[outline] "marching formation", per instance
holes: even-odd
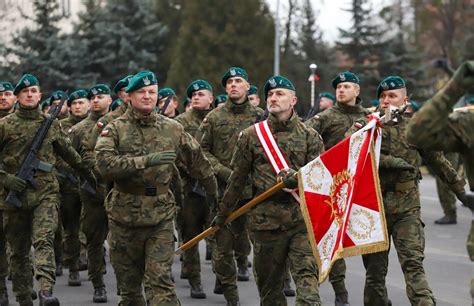
[[[474,137],[474,109],[471,104],[454,112],[452,107],[460,98],[474,89],[474,61],[462,64],[447,85],[421,107],[410,99],[402,76],[386,76],[375,92],[379,104],[373,111],[362,107],[359,95],[362,84],[357,75],[348,71],[338,74],[332,81],[334,92],[320,93],[320,112],[303,121],[296,112],[297,91],[291,80],[279,75],[270,77],[263,87],[264,101],[260,101],[257,87],[251,85],[246,69],[231,66],[223,75],[221,85],[227,94],[216,96],[213,86],[204,79],[195,80],[187,87],[184,112],[180,115],[177,94],[172,88],[160,88],[155,74],[146,70],[122,78],[111,88],[104,83],[69,93],[58,91],[43,101],[40,82],[33,74],[25,74],[15,83],[0,81],[0,306],[9,305],[6,280],[10,276],[16,301],[22,306],[32,305],[38,297],[41,305],[60,305],[54,294],[55,279],[68,267],[68,286],[81,286],[80,271],[86,269],[93,287],[92,300],[96,303],[107,303],[107,290],[117,290],[121,305],[180,305],[171,271],[176,243],[189,241],[210,226],[219,227],[218,231],[206,239],[206,259],[211,260],[215,279],[214,294],[221,294],[226,305],[240,305],[238,281],[250,281],[249,267],[253,269],[261,305],[287,305],[286,296],[296,296],[296,305],[321,305],[319,293],[319,268],[313,252],[298,196],[298,170],[366,125],[375,110],[384,116],[378,123],[382,136],[378,174],[388,239],[393,241],[405,279],[407,296],[412,305],[435,305],[436,301],[424,272],[424,225],[421,218],[419,187],[422,161],[429,164],[438,179],[465,205],[474,210]],[[364,305],[391,305],[385,285],[389,250],[362,255],[365,270]],[[205,299],[198,245],[182,253],[180,277],[189,281],[191,298]],[[343,259],[337,259],[328,275],[334,291],[336,306],[351,305],[344,277],[350,270]],[[232,222],[225,222],[231,213],[281,181],[284,187]],[[118,288],[105,288],[105,241],[107,241]],[[443,153],[459,152],[463,158],[470,191],[465,192],[465,180]],[[474,261],[474,222],[468,243],[470,258]],[[33,290],[33,277],[37,280],[39,291]],[[470,290],[474,298],[474,280]],[[290,286],[292,277],[297,290]],[[253,263],[248,259],[253,249]]]

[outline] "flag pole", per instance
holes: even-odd
[[[244,205],[230,214],[225,221],[225,225],[226,224],[236,219],[247,212],[252,208],[264,200],[268,198],[278,191],[285,187],[284,186],[283,182],[279,182],[253,199],[248,202]],[[176,249],[175,253],[179,255],[185,251],[191,248],[199,242],[220,229],[219,225],[210,227]]]

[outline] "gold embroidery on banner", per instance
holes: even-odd
[[[371,237],[374,231],[376,226],[374,217],[367,211],[359,208],[355,210],[351,211],[351,217],[349,220],[347,230],[351,235],[359,240],[366,240]],[[363,232],[358,232],[353,228],[356,224]]]
[[[332,212],[331,217],[333,217],[337,223],[339,228],[344,222],[344,218],[346,210],[348,206],[348,196],[352,187],[352,177],[348,170],[344,169],[333,176],[333,182],[330,188],[330,193],[329,191],[330,199],[324,202],[331,206]]]
[[[325,168],[320,159],[317,159],[309,164],[308,170],[305,174],[306,180],[307,185],[314,190],[319,193],[322,187],[322,183],[324,179],[324,168]]]

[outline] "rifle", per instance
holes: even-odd
[[[316,107],[311,107],[308,113],[304,119],[304,121],[308,120],[310,119],[318,113],[319,109],[319,107],[314,106]],[[318,104],[319,106],[319,101]]]
[[[161,115],[165,115],[165,112],[170,103],[173,96],[171,95],[169,95],[166,100],[162,108],[160,108],[158,113]]]
[[[78,179],[73,175],[71,173],[64,169],[58,169],[58,174],[59,176],[68,180],[74,185],[76,186],[80,183]],[[85,181],[80,185],[80,189],[81,189],[92,195],[96,195],[96,191],[90,184],[87,180],[83,180]]]
[[[53,168],[53,165],[39,160],[37,157],[38,152],[41,147],[48,132],[53,122],[58,116],[66,100],[67,94],[61,97],[60,103],[56,105],[52,105],[48,113],[49,115],[43,121],[39,129],[38,129],[30,147],[16,175],[17,177],[22,179],[31,185],[35,189],[39,188],[34,176],[37,170],[40,170],[44,172],[52,172]],[[9,203],[19,208],[20,208],[22,204],[16,192],[10,190],[5,199],[7,203]]]
[[[262,115],[257,116],[255,123],[262,122],[260,121],[264,121],[268,118],[269,112],[267,107]]]

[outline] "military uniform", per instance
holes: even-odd
[[[309,126],[315,129],[320,134],[323,139],[326,150],[329,149],[344,139],[348,130],[352,127],[355,121],[368,115],[370,112],[358,104],[353,106],[344,104],[337,102],[334,106],[324,111],[305,122]],[[339,259],[334,264],[329,275],[329,280],[333,287],[336,296],[347,300],[348,292],[345,285],[345,279],[346,267],[344,259]]]
[[[215,177],[209,172],[210,164],[202,153],[198,143],[177,123],[155,113],[145,116],[131,108],[124,115],[110,123],[102,132],[96,146],[96,155],[98,167],[105,179],[114,181],[114,185],[105,202],[110,225],[109,244],[121,297],[120,305],[145,305],[141,287],[144,275],[148,275],[148,283],[150,287],[149,304],[154,305],[178,305],[179,303],[170,274],[174,253],[173,222],[175,211],[175,201],[169,189],[169,184],[173,175],[173,167],[169,165],[147,167],[146,154],[166,150],[171,150],[177,152],[177,161],[187,167],[190,175],[196,179],[207,182],[204,187],[211,196],[216,194]]]
[[[259,204],[249,212],[249,227],[252,233],[254,248],[254,270],[256,274],[256,280],[262,305],[286,305],[286,300],[283,294],[283,285],[287,259],[290,263],[291,272],[296,284],[297,292],[296,305],[321,305],[318,290],[318,273],[316,263],[309,244],[306,227],[298,204],[287,192],[281,191]],[[227,216],[236,208],[235,204],[241,197],[242,191],[247,185],[248,175],[252,177],[252,196],[260,194],[274,185],[276,176],[272,167],[269,162],[253,127],[249,127],[242,132],[236,144],[231,166],[234,170],[229,180],[229,184],[219,207],[219,214]],[[298,118],[294,112],[292,117],[284,122],[278,122],[274,116],[270,115],[268,121],[270,128],[279,147],[288,162],[293,169],[298,169],[318,156],[325,149],[320,136],[312,129],[305,126]]]
[[[219,194],[222,195],[232,170],[230,163],[232,155],[239,133],[246,128],[254,124],[256,120],[264,113],[262,109],[252,106],[247,99],[243,104],[236,104],[229,101],[222,107],[215,109],[208,114],[203,121],[199,129],[201,146],[204,152],[211,163],[218,182]],[[239,301],[236,279],[237,273],[234,261],[234,249],[236,253],[240,242],[240,255],[236,254],[238,265],[246,268],[248,264],[247,257],[250,251],[250,245],[248,233],[245,229],[247,221],[245,215],[231,222],[230,228],[225,228],[215,233],[216,244],[213,254],[214,269],[216,273],[217,279],[221,283],[223,292],[227,301]],[[240,190],[241,194],[240,200],[246,200],[251,198],[252,194],[250,181],[246,186]]]
[[[53,245],[54,234],[58,225],[59,187],[55,174],[38,171],[35,178],[38,183],[38,189],[27,187],[27,191],[19,195],[23,205],[18,209],[4,201],[7,191],[3,187],[0,203],[0,210],[4,210],[4,228],[7,239],[12,249],[11,268],[13,283],[13,289],[18,301],[27,303],[31,301],[32,281],[32,274],[29,256],[31,242],[35,250],[35,276],[39,281],[41,290],[51,292],[55,282],[55,269]],[[3,169],[0,173],[16,173],[20,166],[36,131],[44,120],[46,115],[41,114],[39,108],[27,109],[20,107],[15,113],[2,119],[0,123],[0,136],[1,158],[3,165]],[[88,172],[82,163],[80,156],[74,151],[67,137],[62,131],[57,121],[54,121],[37,156],[40,160],[54,164],[56,160],[56,153],[76,169],[80,169],[83,174]]]
[[[470,61],[463,64],[456,74],[454,78],[450,80],[446,86],[432,98],[428,100],[411,121],[407,129],[407,136],[408,140],[426,149],[441,150],[448,152],[459,152],[463,159],[470,189],[474,192],[474,135],[471,130],[474,125],[474,111],[470,110],[463,112],[452,113],[452,106],[473,86],[472,77],[474,70],[474,62]],[[467,248],[471,261],[474,261],[474,221],[472,221],[470,232],[467,243]],[[474,278],[471,281],[471,294],[474,303]],[[470,80],[460,73],[460,71],[469,71]]]
[[[436,177],[436,183],[437,191],[440,202],[442,208],[444,213],[443,217],[435,221],[436,224],[453,224],[457,223],[456,204],[456,198],[455,194],[451,191],[450,187],[443,182],[439,177]],[[460,165],[460,159],[459,154],[453,152],[449,152],[445,154],[446,159],[450,162],[454,169],[459,171]]]

